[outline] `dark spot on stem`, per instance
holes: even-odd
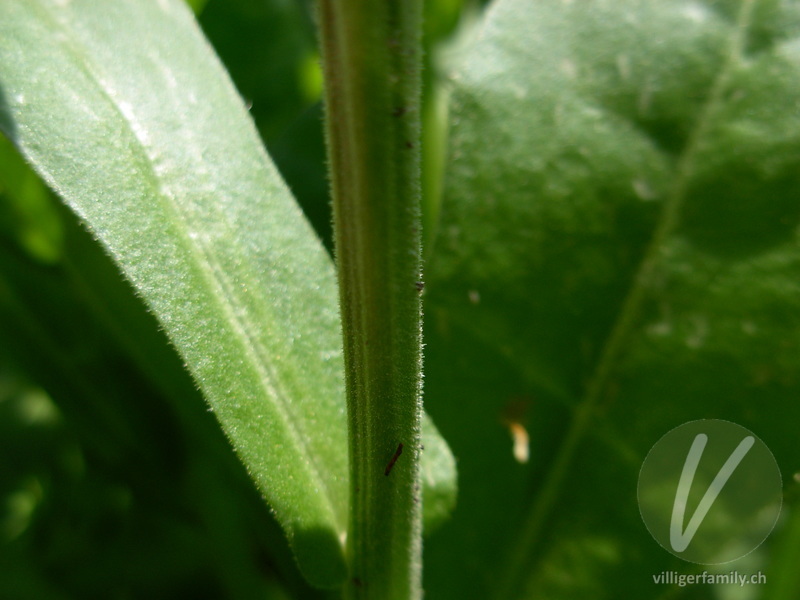
[[[403,444],[400,442],[395,453],[387,465],[384,472],[385,476],[389,475],[393,467],[402,453],[403,449]]]

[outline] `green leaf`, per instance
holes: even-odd
[[[655,543],[637,529],[638,512],[632,495],[639,466],[650,446],[671,427],[693,418],[724,417],[770,435],[766,441],[787,473],[800,458],[793,440],[800,392],[800,115],[800,2],[630,0],[586,3],[498,0],[461,51],[452,73],[451,132],[440,229],[429,270],[429,309],[442,329],[463,330],[504,356],[526,383],[519,392],[533,399],[529,422],[548,421],[551,413],[571,406],[572,416],[531,440],[531,501],[505,535],[512,539],[504,573],[494,577],[492,591],[504,597],[514,588],[543,596],[588,594],[577,579],[572,590],[559,579],[570,563],[599,564],[605,574],[638,560],[644,576],[653,568],[641,560]],[[610,597],[655,597],[654,591],[617,577]],[[491,468],[485,468],[482,486],[500,485]],[[593,597],[609,588],[595,578]],[[575,527],[575,515],[586,515],[583,529]],[[454,445],[465,473],[468,458]],[[469,495],[468,481],[462,479],[462,496]]]
[[[305,575],[317,585],[336,585],[345,574],[342,546],[347,510],[347,453],[339,330],[334,273],[330,261],[265,154],[242,103],[182,2],[90,1],[57,2],[4,1],[0,7],[0,88],[3,130],[68,204],[83,218],[157,316],[198,383],[227,434],[281,522]]]
[[[322,585],[337,583],[346,500],[346,454],[340,338],[332,264],[305,223],[260,146],[238,98],[180,5],[164,4],[162,10],[119,1],[103,7],[77,2],[67,8],[45,2],[6,4],[3,24],[12,40],[0,56],[0,121],[6,134],[85,221],[135,285],[183,357],[248,470],[273,507],[309,580]],[[47,206],[44,190],[3,140],[0,182],[5,188],[9,219],[21,244],[41,260],[56,260],[61,242],[60,224]],[[443,521],[454,505],[456,476],[453,456],[427,417],[422,434],[430,451],[422,454],[426,530]],[[143,332],[134,340],[128,320],[116,323],[146,373],[164,373],[165,356],[148,355]],[[119,23],[125,23],[127,55],[116,59]],[[179,41],[166,42],[163,31],[179,32]]]

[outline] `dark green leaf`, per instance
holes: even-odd
[[[649,571],[667,568],[669,557],[649,563],[654,543],[641,529],[635,502],[636,473],[649,447],[670,428],[693,418],[714,417],[734,420],[763,435],[788,477],[799,459],[793,442],[800,389],[800,120],[800,4],[796,2],[705,2],[642,0],[582,2],[497,1],[462,49],[452,73],[451,133],[441,224],[429,273],[430,305],[450,331],[465,330],[513,364],[533,401],[528,422],[546,422],[566,406],[579,407],[577,426],[562,418],[554,430],[531,436],[531,499],[507,532],[511,549],[486,585],[493,590],[515,585],[520,596],[528,583],[531,596],[656,597],[659,589],[645,583]],[[610,575],[566,581],[563,574],[572,568]],[[462,498],[471,494],[465,461],[454,439],[454,451],[462,458]],[[639,569],[639,581],[617,576],[626,566]],[[499,486],[492,469],[486,469],[482,486]],[[509,582],[500,566],[521,560]],[[552,470],[558,452],[569,460]],[[538,506],[545,508],[537,524],[532,516]]]

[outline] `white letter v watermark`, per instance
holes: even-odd
[[[689,522],[684,532],[682,530],[687,501],[696,470],[707,442],[708,436],[704,434],[698,434],[695,438],[687,456],[680,478],[674,502],[670,530],[670,542],[675,552],[682,552],[687,548],[705,517],[724,486],[734,471],[751,448],[755,441],[753,436],[748,436],[744,438],[730,456],[717,474],[704,495]]]

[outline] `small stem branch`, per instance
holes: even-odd
[[[320,33],[325,80],[326,123],[334,212],[335,240],[343,328],[350,449],[350,516],[347,545],[350,574],[344,593],[349,598],[400,600],[421,597],[421,514],[419,482],[421,358],[420,247],[420,54],[421,0],[319,0]]]

